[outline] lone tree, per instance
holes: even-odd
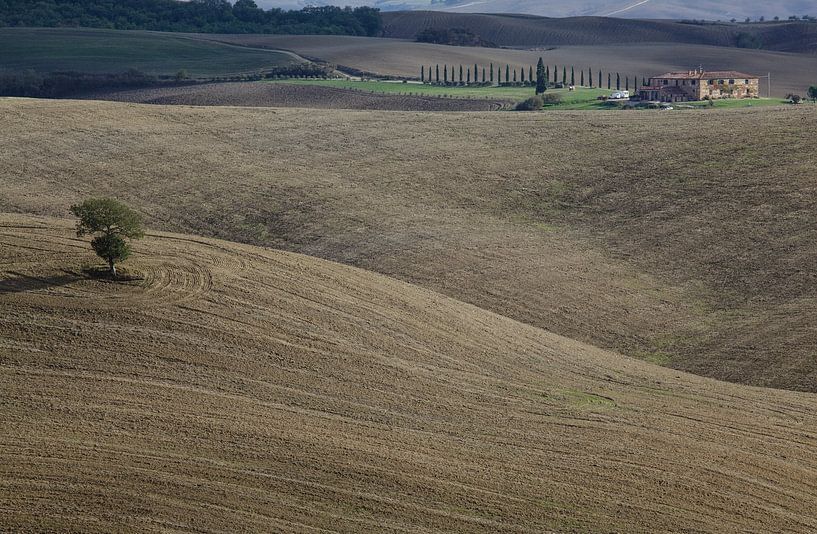
[[[544,64],[543,58],[540,57],[537,64],[536,75],[536,95],[541,94],[545,92],[547,87],[546,72]]]
[[[125,239],[137,239],[143,237],[142,221],[138,213],[115,199],[105,198],[87,199],[79,205],[71,206],[70,210],[72,214],[79,218],[77,225],[77,233],[79,237],[89,234],[95,236],[91,242],[91,246],[98,256],[108,262],[111,275],[116,279],[117,273],[115,264],[126,260],[130,254],[130,246]]]
[[[812,98],[812,101],[817,102],[817,86],[810,86],[808,90],[808,95],[811,100]]]

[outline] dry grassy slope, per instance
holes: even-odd
[[[403,39],[414,39],[418,33],[427,28],[465,28],[500,46],[525,47],[580,45],[614,45],[634,43],[676,43],[736,47],[738,33],[749,33],[760,37],[765,49],[792,52],[808,52],[817,50],[817,25],[799,22],[788,22],[757,24],[718,24],[696,25],[668,20],[641,20],[595,17],[549,18],[519,15],[491,14],[476,14],[432,11],[384,12],[384,37]]]
[[[84,240],[75,238],[70,221],[0,215],[0,422],[0,529],[18,530],[334,531],[581,532],[746,531],[808,532],[817,529],[817,399],[810,395],[747,388],[708,380],[626,359],[382,276],[312,258],[191,236],[153,233],[137,245],[127,267],[134,280],[117,284],[87,277],[83,270],[98,263]]]
[[[773,95],[782,97],[791,92],[802,94],[817,81],[814,74],[817,70],[817,56],[687,44],[645,44],[582,46],[565,46],[550,50],[530,51],[446,46],[391,39],[356,37],[318,36],[214,35],[209,37],[222,41],[247,45],[255,47],[290,50],[305,56],[317,58],[367,71],[399,76],[419,77],[420,65],[458,65],[489,64],[519,66],[535,65],[539,57],[543,57],[549,66],[574,66],[578,69],[592,68],[596,76],[599,69],[609,72],[630,76],[647,77],[671,70],[687,70],[701,65],[710,70],[735,69],[759,75],[773,74]]]
[[[0,210],[64,216],[69,204],[89,195],[114,194],[142,210],[154,227],[276,246],[357,265],[410,281],[513,318],[573,338],[709,376],[745,383],[815,391],[817,382],[814,347],[817,342],[815,272],[817,233],[812,139],[817,122],[814,108],[729,111],[518,114],[514,113],[450,114],[162,107],[105,103],[6,99],[1,101]]]

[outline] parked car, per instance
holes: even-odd
[[[630,98],[630,92],[625,90],[626,91],[617,91],[612,93],[610,97],[610,99],[626,99]]]

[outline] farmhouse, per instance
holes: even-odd
[[[739,98],[759,98],[759,76],[733,71],[706,71],[700,69],[683,72],[670,72],[650,79],[648,84],[640,89],[639,96],[641,100],[671,102],[698,101],[708,99]]]

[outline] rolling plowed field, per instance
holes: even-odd
[[[0,481],[0,525],[3,529],[96,532],[118,530],[345,532],[455,531],[502,532],[811,531],[817,529],[817,400],[811,395],[726,384],[635,361],[546,332],[390,278],[309,257],[185,235],[150,232],[126,264],[128,281],[113,282],[87,274],[97,263],[86,241],[75,237],[70,221],[0,214]]]

